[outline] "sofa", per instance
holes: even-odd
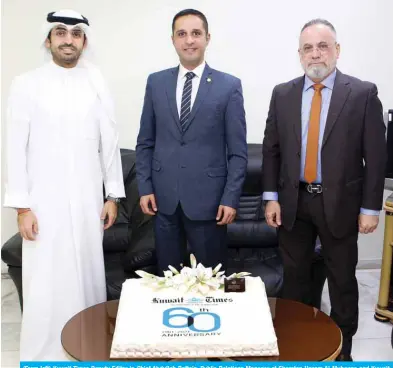
[[[265,283],[267,295],[273,297],[280,297],[283,283],[283,270],[278,248],[276,230],[268,226],[264,218],[264,205],[261,199],[262,186],[261,182],[262,150],[262,144],[248,144],[248,161],[247,174],[242,193],[236,219],[232,224],[228,225],[228,247],[227,274],[243,271],[251,272],[253,276],[260,276]],[[121,153],[126,197],[119,205],[119,212],[115,224],[104,232],[103,247],[108,301],[120,298],[121,286],[125,279],[137,277],[135,270],[142,270],[152,273],[157,273],[156,264],[153,225],[153,218],[142,213],[139,204],[135,167],[135,151],[127,149],[121,149]],[[18,232],[3,245],[1,253],[2,260],[8,265],[8,272],[18,291],[21,309],[23,310],[22,281],[22,262],[22,240]],[[317,246],[312,269],[313,287],[313,305],[319,309],[323,286],[326,278],[323,259]]]

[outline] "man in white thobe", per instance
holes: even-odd
[[[116,218],[118,201],[125,196],[117,129],[111,100],[101,74],[98,69],[86,61],[86,54],[89,50],[91,32],[88,20],[74,11],[67,10],[48,14],[46,25],[46,37],[44,44],[51,57],[48,63],[39,68],[16,77],[12,84],[8,107],[7,180],[5,199],[5,207],[16,208],[19,230],[23,238],[22,255],[23,299],[24,304],[21,333],[20,354],[21,361],[68,360],[61,344],[61,331],[68,320],[78,312],[95,304],[106,301],[106,288],[102,242],[104,230],[112,225]]]

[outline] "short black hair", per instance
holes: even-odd
[[[174,31],[175,27],[175,23],[178,18],[189,15],[194,15],[198,17],[202,20],[204,29],[205,29],[206,34],[208,34],[208,22],[206,16],[201,12],[197,10],[193,9],[186,9],[177,13],[174,17],[172,23],[172,34]]]
[[[334,27],[330,22],[325,19],[320,18],[316,18],[311,20],[304,25],[301,31],[301,33],[307,28],[311,26],[320,24],[324,25],[328,27],[336,34],[336,31]]]

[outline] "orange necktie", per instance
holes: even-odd
[[[308,131],[306,154],[306,159],[305,163],[304,176],[307,183],[311,183],[316,180],[317,176],[318,148],[319,137],[320,123],[320,117],[322,101],[322,96],[321,91],[325,86],[322,84],[314,84],[313,87],[315,91],[312,101],[309,124]]]

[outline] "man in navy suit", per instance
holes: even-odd
[[[233,76],[210,68],[203,57],[210,39],[207,18],[198,10],[188,9],[175,14],[172,24],[172,40],[180,60],[180,66],[151,74],[148,78],[136,149],[136,165],[141,207],[144,213],[155,216],[156,250],[159,274],[168,268],[168,264],[178,268],[185,260],[186,242],[200,263],[212,267],[220,263],[226,265],[226,225],[234,221],[246,172],[247,158],[246,125],[241,81]]]

